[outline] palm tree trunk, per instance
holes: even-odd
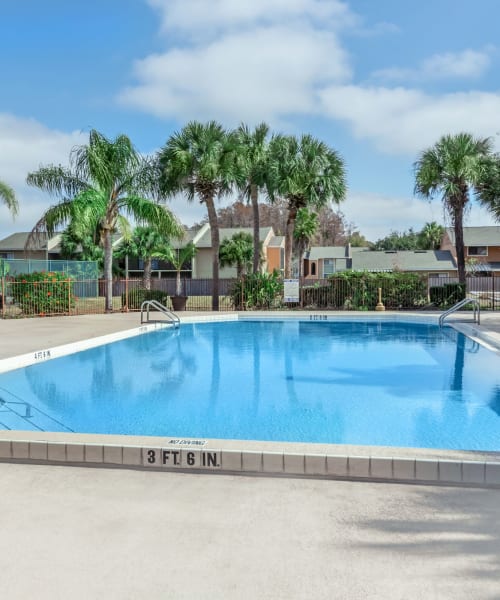
[[[181,272],[179,268],[176,273],[176,296],[180,296],[182,295],[181,278]]]
[[[152,263],[152,258],[147,256],[144,260],[143,284],[143,285],[146,290],[150,290],[151,288]]]
[[[105,227],[104,232],[104,268],[105,290],[105,312],[112,312],[113,308],[112,281],[112,247],[111,230]]]
[[[259,215],[258,192],[258,186],[252,183],[250,186],[250,195],[253,213],[253,273],[255,274],[259,271],[260,263],[260,219]]]
[[[288,215],[287,219],[285,237],[285,261],[284,278],[290,278],[292,273],[292,261],[293,243],[295,223],[297,212],[297,207],[289,207]]]
[[[219,247],[220,245],[217,215],[214,204],[214,198],[211,196],[205,198],[211,232],[212,258],[212,311],[219,311]]]
[[[455,244],[457,256],[457,264],[459,283],[466,285],[465,256],[463,230],[463,204],[458,200],[453,208],[453,219],[455,239]]]

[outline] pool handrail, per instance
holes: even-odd
[[[141,305],[141,324],[145,323],[144,322],[144,311],[146,308],[146,322],[150,322],[150,308],[153,308],[164,314],[170,321],[174,326],[174,328],[178,328],[180,325],[180,319],[175,313],[171,311],[157,300],[144,300]]]
[[[480,325],[480,304],[478,300],[474,298],[468,297],[458,302],[439,316],[439,326],[441,327],[446,317],[448,316],[470,303],[473,305],[473,322],[476,323],[476,313],[477,315],[477,324]]]

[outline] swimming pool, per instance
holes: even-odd
[[[269,321],[183,324],[179,330],[162,330],[16,370],[0,375],[0,425],[5,429],[59,431],[231,439],[241,439],[479,450],[500,450],[500,397],[499,356],[450,328],[439,329],[436,325],[378,321],[309,322],[289,320]]]

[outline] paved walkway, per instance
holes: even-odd
[[[500,490],[412,486],[339,481],[166,473],[0,463],[0,553],[2,560],[0,595],[11,600],[87,600],[91,599],[206,600],[359,600],[458,600],[499,599],[500,582]]]
[[[500,490],[352,482],[344,481],[189,474],[0,463],[0,553],[2,557],[1,596],[12,600],[107,599],[189,600],[304,599],[367,600],[372,599],[453,600],[498,599],[500,591]],[[139,314],[113,315],[0,321],[0,358],[139,326]],[[484,315],[482,328],[500,334],[500,317]]]

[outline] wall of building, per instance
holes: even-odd
[[[469,253],[468,247],[466,247],[466,258],[473,258],[480,262],[500,262],[500,246],[488,246],[488,252],[487,256],[470,256]]]
[[[267,247],[267,273],[271,273],[275,270],[281,270],[281,248],[277,247]]]

